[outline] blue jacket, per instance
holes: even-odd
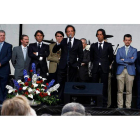
[[[136,75],[135,68],[135,61],[137,58],[137,49],[132,47],[131,45],[128,51],[127,56],[126,55],[125,46],[122,46],[124,47],[119,48],[117,52],[116,59],[116,61],[118,65],[117,69],[117,73],[116,73],[117,75],[121,74],[124,69],[125,65],[127,67],[127,71],[129,75]],[[134,57],[132,60],[131,57]],[[124,59],[124,61],[120,60],[123,59]]]
[[[0,53],[0,61],[1,65],[0,70],[0,76],[8,75],[12,72],[10,70],[10,66],[9,62],[12,56],[12,45],[8,43],[4,42],[3,46]]]

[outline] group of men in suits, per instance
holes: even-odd
[[[71,25],[66,25],[65,32],[67,37],[64,39],[64,33],[58,30],[55,35],[56,43],[50,44],[50,46],[43,43],[44,34],[41,30],[37,30],[35,34],[36,43],[29,44],[29,38],[26,34],[21,36],[21,46],[14,47],[12,54],[12,45],[5,42],[5,32],[0,30],[0,104],[4,101],[6,97],[6,89],[5,89],[10,71],[9,60],[11,59],[13,65],[15,69],[15,80],[23,80],[23,70],[26,69],[28,73],[32,69],[31,64],[35,63],[36,67],[36,71],[44,78],[51,79],[56,79],[56,83],[60,83],[59,93],[59,97],[63,102],[63,94],[66,81],[71,82],[76,82],[77,72],[78,72],[80,77],[79,80],[81,82],[88,82],[88,64],[90,60],[93,64],[92,75],[92,82],[97,83],[100,81],[103,85],[103,107],[107,107],[108,89],[108,78],[109,70],[113,60],[113,51],[112,44],[104,41],[106,36],[105,30],[101,29],[97,30],[96,35],[98,42],[91,44],[90,51],[85,49],[87,42],[85,38],[79,40],[75,38],[75,27]],[[117,100],[119,109],[123,107],[123,94],[124,84],[126,81],[126,107],[131,108],[133,82],[135,73],[135,61],[137,58],[137,50],[130,45],[132,40],[132,36],[127,33],[124,37],[124,42],[125,46],[119,49],[117,53],[116,59],[118,66],[117,70],[118,92],[118,98]],[[48,70],[46,58],[50,61],[49,72]],[[137,61],[137,65],[140,65],[139,61]],[[48,72],[50,77],[48,78]]]

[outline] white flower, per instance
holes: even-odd
[[[8,93],[11,93],[15,90],[11,89],[13,90],[9,90]]]
[[[60,84],[56,84],[56,85],[47,90],[47,94],[49,92],[50,93],[57,90],[60,86]]]
[[[33,95],[31,94],[29,94],[28,97],[31,97],[29,98],[33,99]]]
[[[16,96],[20,95],[18,94],[17,92]]]
[[[46,78],[42,78],[43,81],[48,79],[46,79]]]
[[[45,85],[43,84],[41,84],[41,87],[45,87]]]
[[[6,85],[6,87],[8,90],[12,90],[14,88],[8,85]]]
[[[29,93],[33,92],[33,91],[30,87],[28,90]]]
[[[39,94],[41,92],[37,90],[36,89],[36,94]]]
[[[32,77],[32,83],[36,83],[37,79],[38,79],[37,74],[34,74]]]
[[[38,78],[42,79],[41,75],[40,77],[39,75]]]
[[[39,85],[34,83],[33,82],[33,86],[36,87]]]
[[[20,83],[23,81],[19,80],[16,82]]]
[[[29,78],[29,75],[25,75],[24,78]]]
[[[26,90],[28,86],[24,86],[26,87],[23,87],[23,90]]]
[[[50,95],[50,93],[51,92],[47,91],[48,95]]]

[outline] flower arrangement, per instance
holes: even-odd
[[[40,74],[36,74],[36,68],[34,63],[32,63],[32,70],[30,70],[31,76],[32,78],[29,77],[26,70],[23,71],[24,77],[24,82],[20,81],[22,80],[15,81],[17,80],[13,80],[15,88],[12,87],[8,85],[5,87],[8,89],[8,93],[7,97],[10,98],[11,98],[17,95],[22,95],[26,96],[30,101],[31,99],[32,105],[36,104],[45,103],[49,105],[56,105],[59,100],[58,97],[59,96],[51,95],[52,92],[57,91],[60,85],[58,84],[54,85],[55,80],[52,80],[51,82],[44,84],[43,84],[45,80],[47,80],[46,78],[42,78],[42,77],[38,75]]]

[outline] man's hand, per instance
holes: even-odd
[[[81,63],[81,66],[85,65],[85,63]]]
[[[0,66],[1,68],[1,64],[0,62]]]
[[[120,59],[123,61],[124,61],[124,59]]]
[[[33,52],[33,55],[34,53],[37,57],[38,53],[39,52]]]
[[[134,59],[134,57],[131,57],[131,59]]]

